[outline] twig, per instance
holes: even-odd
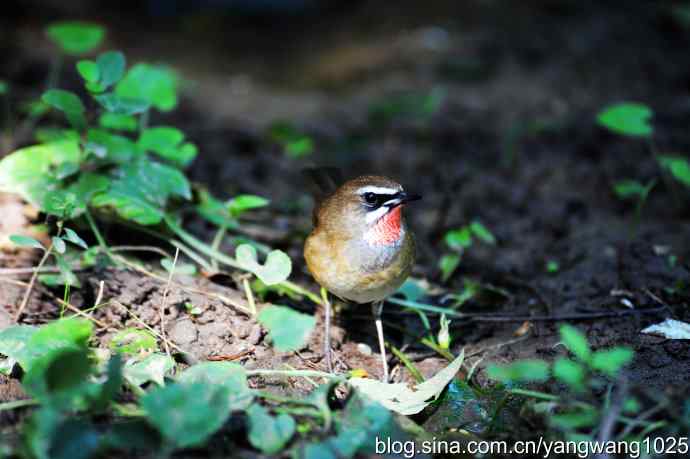
[[[21,316],[30,298],[32,292],[39,273],[45,263],[51,254],[53,247],[52,241],[47,250],[45,250],[44,254],[32,275],[26,290],[22,301],[13,319],[14,322],[17,323]]]
[[[163,299],[159,309],[160,324],[161,334],[167,355],[170,356],[170,350],[167,339],[165,339],[166,334],[165,329],[165,321],[164,312],[168,302],[168,296],[174,273],[179,254],[179,248],[176,250],[172,266],[170,270],[168,278],[163,294]]]
[[[619,380],[619,385],[612,402],[601,422],[599,428],[599,432],[597,436],[597,440],[601,445],[611,440],[615,424],[619,414],[622,410],[628,391],[628,383],[626,378],[622,377]],[[609,454],[601,453],[593,456],[596,459],[605,459],[611,457]]]
[[[256,316],[256,306],[254,296],[250,286],[248,278],[246,276],[242,278],[242,283],[252,315],[252,316]]]
[[[114,246],[110,247],[110,252],[150,252],[159,254],[166,258],[170,258],[171,257],[169,253],[163,249],[155,246],[141,246],[125,245],[120,246]]]
[[[165,342],[167,339],[152,327],[145,322],[140,318],[132,311],[120,302],[116,301],[112,301],[113,304],[122,308],[130,315],[140,324],[150,332],[160,339]],[[174,348],[183,354],[190,354],[181,348],[173,342],[169,340],[168,345]]]
[[[0,411],[5,411],[30,406],[34,406],[39,404],[39,401],[35,399],[20,399],[22,400],[17,400],[1,403],[0,404]]]
[[[102,300],[104,292],[104,282],[102,279],[99,283],[99,288],[97,296],[93,307],[95,308],[99,306]]]

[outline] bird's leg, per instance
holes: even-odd
[[[330,336],[331,328],[331,306],[326,289],[322,287],[321,292],[322,300],[324,308],[325,315],[324,334],[324,354],[326,362],[328,372],[333,374],[333,367],[332,360]]]
[[[389,379],[388,367],[386,355],[384,337],[381,318],[383,306],[383,301],[381,301],[372,303],[372,312],[374,316],[381,357],[383,370],[383,382],[387,383]]]

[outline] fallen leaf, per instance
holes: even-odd
[[[641,332],[647,334],[659,335],[668,339],[683,339],[687,340],[690,339],[690,324],[672,319],[666,319],[665,321],[648,327],[642,330]]]

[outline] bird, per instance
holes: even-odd
[[[322,193],[315,206],[313,216],[313,229],[304,243],[304,256],[308,270],[321,287],[340,299],[360,304],[371,303],[383,367],[383,381],[387,382],[389,378],[381,316],[384,300],[398,289],[410,274],[415,260],[415,237],[403,218],[403,208],[407,203],[420,199],[420,195],[407,193],[398,182],[387,177],[375,175],[363,175],[345,182],[333,191]],[[330,304],[324,294],[325,313],[325,356],[328,369],[332,373],[330,339]],[[330,184],[332,189],[336,183],[317,170],[309,173],[323,190]]]

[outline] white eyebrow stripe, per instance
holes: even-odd
[[[381,187],[375,186],[365,186],[358,189],[357,193],[361,195],[365,193],[370,192],[377,194],[382,194],[386,195],[399,193],[398,192],[402,190],[395,188]]]

